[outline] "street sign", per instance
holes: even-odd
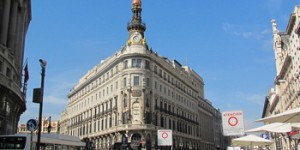
[[[38,125],[37,121],[35,119],[31,119],[27,121],[27,130],[31,131],[32,132],[36,130]]]
[[[244,135],[244,129],[243,112],[239,110],[237,111],[227,111],[222,113],[222,118],[223,132],[224,136],[229,136]]]
[[[158,146],[172,146],[172,130],[158,130],[157,133],[158,142]]]

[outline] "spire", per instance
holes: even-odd
[[[145,29],[146,31],[146,26],[143,22],[142,24],[141,10],[142,12],[142,4],[141,0],[132,0],[132,19],[130,23],[128,23],[127,29],[129,32],[136,31],[142,34],[143,36]]]
[[[144,33],[146,29],[146,26],[142,21],[141,13],[142,9],[142,4],[141,0],[132,0],[132,18],[130,23],[128,23],[127,28],[129,36],[129,37],[126,43],[126,46],[137,45],[143,45],[147,50],[148,48],[148,47]]]

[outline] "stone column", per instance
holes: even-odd
[[[9,22],[10,10],[11,4],[11,0],[4,0],[4,5],[2,20],[1,20],[2,22],[0,38],[0,43],[6,45],[7,42]]]
[[[18,9],[18,2],[16,0],[12,0],[11,9],[10,20],[9,24],[8,37],[7,46],[9,49],[10,47],[12,51],[14,51],[16,38],[16,30],[17,20],[18,16],[17,18],[18,13],[17,15]]]
[[[22,72],[22,66],[24,51],[24,46],[26,30],[25,20],[26,12],[25,7],[22,7],[21,10],[21,14],[18,15],[16,33],[16,39],[14,52],[15,54],[16,62],[19,66],[18,65],[19,69],[18,71]]]

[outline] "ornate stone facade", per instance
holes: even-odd
[[[285,32],[280,32],[277,28],[276,21],[272,19],[273,37],[273,45],[275,56],[276,68],[277,74],[274,83],[275,87],[270,90],[266,98],[264,107],[262,117],[266,117],[280,113],[290,109],[300,107],[300,77],[299,79],[300,71],[300,34],[300,19],[299,21],[300,13],[300,6],[296,6],[293,13],[291,13],[287,27]],[[276,143],[277,144],[277,148],[281,147],[283,149],[289,149],[292,147],[296,147],[295,142],[291,142],[291,138],[289,138],[288,134],[278,134]]]
[[[171,129],[173,132],[173,149],[215,149],[215,137],[221,130],[220,125],[214,125],[220,122],[215,120],[213,117],[221,115],[204,96],[204,81],[194,70],[187,66],[182,66],[178,61],[169,59],[158,54],[148,47],[144,34],[146,27],[141,18],[141,0],[133,0],[132,7],[133,17],[127,28],[129,33],[129,37],[125,47],[121,48],[119,51],[90,70],[80,79],[78,84],[71,90],[68,96],[69,100],[68,106],[62,114],[61,121],[61,133],[80,137],[91,144],[89,145],[97,149],[105,150],[111,148],[118,149],[122,149],[123,141],[124,137],[128,138],[128,142],[133,149],[153,149],[157,147],[157,129]],[[217,130],[217,134],[213,133]],[[216,129],[214,127],[220,127]]]
[[[25,38],[28,26],[31,19],[31,0],[1,0],[0,3],[0,134],[12,134],[17,132],[18,123],[20,116],[26,109],[25,93],[26,89],[22,89],[23,84],[22,81],[22,72],[23,68],[22,63],[23,63],[24,47]]]

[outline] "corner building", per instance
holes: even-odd
[[[263,106],[262,118],[274,115],[293,109],[300,107],[300,52],[299,54],[300,46],[300,5],[295,6],[294,10],[291,14],[285,31],[281,31],[277,28],[277,24],[275,19],[272,20],[273,38],[273,47],[275,56],[276,72],[276,77],[274,81],[274,87],[269,90],[266,97],[264,107]],[[273,137],[277,137],[275,142],[276,149],[296,149],[298,142],[289,137],[288,133],[278,135],[272,134]]]
[[[115,149],[124,149],[122,142],[124,137],[127,137],[129,145],[133,149],[139,149],[143,148],[148,150],[158,148],[157,143],[157,129],[171,129],[173,133],[173,149],[214,149],[214,136],[213,132],[214,128],[213,114],[215,110],[209,101],[204,98],[204,81],[197,73],[187,66],[182,66],[178,61],[169,59],[161,56],[148,47],[144,34],[146,27],[142,20],[141,13],[142,9],[140,0],[132,0],[132,19],[127,27],[129,35],[126,45],[116,53],[88,71],[88,73],[81,78],[78,83],[70,92],[68,96],[69,102],[67,108],[62,112],[60,124],[60,133],[77,136],[86,141],[94,148],[104,150],[112,148]]]
[[[18,122],[22,113],[26,111],[26,102],[25,98],[26,88],[24,88],[22,81],[22,67],[23,60],[25,40],[26,35],[29,25],[31,18],[31,0],[0,0],[0,135],[9,134],[13,134],[17,132],[18,126]]]

